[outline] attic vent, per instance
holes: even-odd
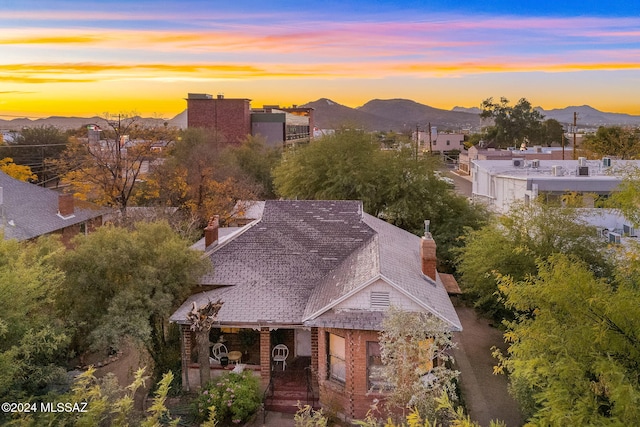
[[[379,292],[373,291],[370,295],[371,308],[388,308],[390,305],[390,296],[389,292]]]

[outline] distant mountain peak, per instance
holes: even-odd
[[[450,111],[457,112],[462,112],[474,114],[479,114],[483,111],[478,107],[468,107],[456,106]]]

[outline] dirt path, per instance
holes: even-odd
[[[491,356],[491,347],[495,346],[505,348],[501,331],[491,326],[489,321],[478,317],[472,308],[464,307],[457,307],[456,309],[463,326],[463,332],[455,337],[458,347],[454,352],[457,368],[461,373],[460,379],[463,397],[470,416],[473,420],[483,426],[488,426],[491,420],[503,420],[508,427],[517,427],[523,424],[522,415],[517,404],[507,391],[507,378],[503,375],[493,375],[493,368],[497,361]]]

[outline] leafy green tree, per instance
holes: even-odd
[[[59,395],[50,395],[32,403],[38,410],[26,413],[19,414],[17,418],[5,425],[26,427],[53,426],[79,427],[83,426],[114,427],[143,426],[141,427],[172,426],[178,426],[181,419],[173,417],[166,405],[166,401],[173,378],[173,374],[169,372],[162,377],[151,401],[151,406],[144,412],[134,409],[134,402],[143,390],[148,379],[143,368],[137,370],[133,382],[124,388],[119,385],[115,376],[109,374],[99,379],[94,376],[95,370],[92,366],[76,378],[70,392]],[[57,407],[60,403],[64,404],[79,405],[72,411]],[[52,410],[40,410],[41,406]]]
[[[542,135],[543,139],[541,142],[545,145],[551,146],[553,144],[562,145],[567,143],[564,138],[564,129],[562,124],[554,119],[547,119],[542,122]]]
[[[56,295],[58,308],[75,330],[73,347],[80,353],[120,345],[125,338],[132,338],[144,344],[156,363],[155,369],[163,369],[163,356],[169,343],[168,317],[188,296],[192,287],[207,268],[207,263],[198,252],[189,249],[189,243],[173,232],[167,223],[138,223],[133,230],[109,226],[105,226],[86,236],[80,236],[74,240],[75,247],[59,258],[59,265],[66,275],[66,279]],[[178,352],[174,352],[174,362],[179,363]]]
[[[514,321],[506,322],[507,330],[505,337],[509,343],[508,354],[502,357],[497,369],[507,371],[519,390],[526,390],[517,397],[529,398],[534,409],[531,420],[533,425],[635,425],[640,418],[640,380],[638,373],[640,362],[640,290],[637,280],[627,280],[627,274],[617,275],[626,278],[610,283],[604,278],[598,278],[587,263],[575,257],[558,253],[539,263],[537,274],[518,280],[508,276],[500,276],[499,286],[506,298],[506,304],[518,314]],[[635,271],[639,268],[637,260],[627,259]],[[638,279],[637,270],[632,276]]]
[[[624,176],[616,192],[612,193],[606,203],[607,206],[619,209],[623,216],[632,222],[636,227],[640,227],[640,211],[638,208],[640,205],[640,169],[636,168],[630,168]]]
[[[65,371],[63,367],[66,357],[69,340],[62,323],[55,316],[53,295],[60,286],[64,278],[63,273],[54,266],[53,259],[54,255],[63,250],[63,246],[53,238],[43,238],[36,242],[23,243],[12,240],[4,240],[0,234],[0,396],[17,400],[30,396],[47,393],[56,383],[65,384]]]
[[[422,312],[407,312],[392,306],[384,318],[379,340],[383,366],[383,376],[391,388],[386,401],[391,411],[403,410],[406,408],[413,409],[430,418],[435,417],[437,410],[437,399],[445,394],[451,397],[455,395],[453,381],[459,373],[445,366],[451,359],[448,351],[454,346],[451,333],[443,321],[430,314]]]
[[[532,107],[528,100],[522,98],[513,106],[509,105],[509,100],[503,97],[501,97],[499,102],[494,102],[493,98],[489,98],[483,101],[481,105],[482,109],[480,116],[484,119],[491,119],[493,124],[485,129],[485,140],[490,141],[494,141],[499,147],[504,148],[514,146],[519,147],[522,143],[541,144],[543,135],[542,126],[543,115]]]
[[[464,238],[464,245],[458,253],[457,269],[461,287],[479,309],[497,320],[513,316],[511,307],[506,307],[498,294],[498,282],[496,274],[507,275],[518,281],[537,273],[537,264],[539,260],[546,260],[555,253],[570,254],[588,263],[595,274],[601,278],[610,274],[611,268],[606,251],[607,243],[597,236],[595,228],[585,223],[579,210],[571,208],[561,208],[540,204],[534,204],[530,206],[516,205],[507,215],[497,218],[478,230],[470,230]]]
[[[343,130],[285,154],[282,161],[273,171],[276,193],[282,197],[304,199],[361,200],[365,211],[374,216],[382,218],[410,232],[420,235],[424,234],[424,220],[429,219],[432,225],[431,232],[438,245],[438,255],[444,269],[451,268],[451,249],[459,244],[458,238],[466,226],[476,228],[484,221],[487,212],[479,206],[471,206],[465,198],[455,194],[448,185],[437,178],[433,172],[438,166],[438,160],[432,156],[418,157],[413,149],[381,150],[379,141],[372,141],[372,135],[356,130]]]
[[[640,155],[640,130],[636,128],[617,126],[610,126],[608,127],[600,126],[595,134],[587,135],[582,145],[583,148],[589,151],[598,157],[607,156],[615,156],[624,160],[629,159],[637,159]]]
[[[256,194],[259,198],[274,199],[275,195],[271,173],[272,169],[276,166],[282,155],[282,150],[278,147],[269,147],[262,138],[258,137],[248,136],[246,140],[239,146],[229,146],[227,150],[232,162],[238,167],[238,179],[245,177],[249,179],[256,184],[258,188]]]

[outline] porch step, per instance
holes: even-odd
[[[308,402],[304,399],[286,400],[277,399],[279,400],[266,399],[265,408],[267,411],[271,411],[285,413],[296,413],[298,410],[298,401],[302,407],[308,404],[312,406],[316,410],[321,409],[317,398],[312,401]]]
[[[298,401],[302,406],[309,404],[315,409],[319,409],[319,403],[317,397],[313,395],[309,396],[309,401],[307,401],[307,391],[298,387],[289,386],[287,387],[274,390],[273,395],[266,398],[265,405],[265,409],[273,411],[287,413],[296,413],[298,409]]]

